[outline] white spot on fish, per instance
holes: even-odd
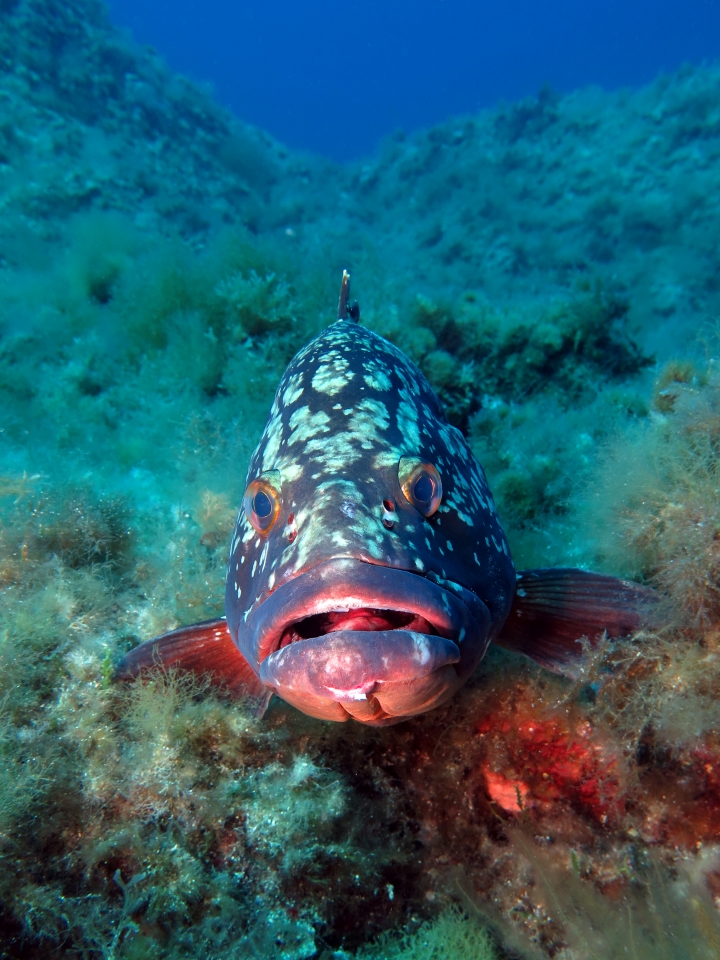
[[[281,462],[278,466],[283,480],[290,482],[297,480],[303,473],[303,468],[299,463],[292,461],[294,462],[285,463]]]
[[[429,645],[426,640],[422,637],[415,636],[414,640],[416,649],[416,658],[420,665],[423,666],[429,662],[431,655]]]
[[[283,394],[282,400],[283,406],[287,407],[296,401],[302,394],[304,389],[302,385],[303,375],[299,373],[293,375],[289,380]]]
[[[348,370],[349,362],[340,356],[333,362],[319,365],[312,380],[312,386],[314,390],[333,396],[342,390],[354,377],[354,373]]]
[[[367,372],[364,376],[365,383],[372,389],[379,391],[387,391],[391,389],[392,384],[389,378],[380,370],[374,370],[371,372]]]
[[[367,695],[363,688],[358,688],[346,690],[326,686],[325,689],[334,697],[341,700],[356,701],[367,700]]]
[[[277,415],[270,420],[266,427],[264,436],[266,439],[265,444],[265,448],[263,452],[262,467],[263,472],[270,470],[273,466],[278,453],[283,436],[283,428],[281,416]]]
[[[294,411],[289,422],[292,433],[288,441],[289,445],[306,442],[319,434],[328,432],[330,419],[324,411],[319,411],[311,415],[309,407],[305,406]]]

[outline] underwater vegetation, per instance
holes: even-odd
[[[640,91],[552,93],[386,143],[370,162],[345,169],[286,149],[228,116],[203,93],[111,29],[95,0],[0,4],[0,952],[9,958],[380,958],[715,958],[720,952],[720,648],[720,376],[717,355],[720,110],[716,67],[687,68]],[[351,269],[364,323],[393,340],[422,367],[486,468],[518,566],[580,565],[642,580],[663,594],[662,615],[637,636],[604,644],[588,658],[578,682],[552,676],[501,650],[491,651],[472,682],[447,707],[388,730],[324,725],[275,702],[261,723],[199,682],[161,671],[147,685],[112,686],[112,665],[138,641],[221,612],[227,547],[249,460],[285,364],[298,347],[333,318],[338,275]]]
[[[384,937],[375,945],[356,955],[368,960],[376,957],[397,960],[443,960],[447,958],[463,957],[469,960],[495,960],[497,955],[489,935],[477,921],[462,915],[458,909],[450,907],[433,920],[425,923],[414,933],[398,939]]]

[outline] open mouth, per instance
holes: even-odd
[[[281,585],[258,605],[242,627],[244,643],[258,664],[276,652],[296,643],[346,631],[372,633],[407,631],[446,638],[465,645],[471,634],[476,634],[489,616],[488,608],[474,595],[458,587],[459,595],[424,577],[409,571],[348,558],[339,558],[318,564]]]
[[[434,635],[438,632],[425,617],[413,612],[365,608],[345,610],[332,610],[312,615],[290,624],[283,632],[280,639],[279,648],[283,648],[291,643],[323,636],[344,630],[374,632],[402,630],[418,633]]]
[[[344,558],[321,563],[277,588],[256,609],[243,628],[243,640],[251,645],[262,682],[308,714],[327,719],[346,720],[350,715],[367,723],[389,723],[426,710],[448,698],[466,679],[483,654],[489,638],[490,615],[484,603],[460,588],[466,599],[432,581],[408,571]]]

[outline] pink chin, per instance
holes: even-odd
[[[459,676],[455,665],[460,662],[460,651],[456,643],[443,637],[402,629],[378,631],[340,629],[319,637],[296,641],[279,649],[264,660],[260,667],[260,679],[283,699],[310,716],[328,720],[345,721],[352,717],[367,724],[387,725],[432,709],[451,697],[466,678]],[[353,617],[346,617],[344,622],[352,622]]]

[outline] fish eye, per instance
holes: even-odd
[[[259,490],[253,498],[252,506],[253,510],[257,517],[263,519],[269,517],[272,511],[272,502],[265,492]]]
[[[247,487],[243,500],[243,507],[247,518],[256,531],[262,535],[267,535],[275,525],[279,517],[281,505],[281,479],[278,471],[270,471],[253,480]]]
[[[442,500],[442,481],[439,473],[433,464],[413,457],[402,457],[398,466],[398,478],[405,499],[421,513],[426,518],[432,516],[437,510]]]
[[[413,492],[415,499],[422,503],[426,503],[430,501],[434,492],[434,485],[430,476],[424,473],[419,478],[414,485]]]

